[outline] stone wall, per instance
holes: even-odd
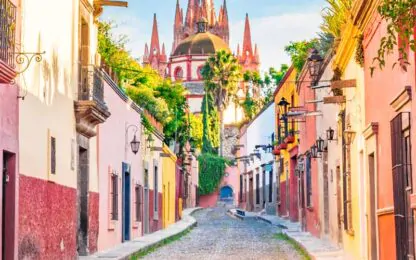
[[[238,144],[238,140],[237,138],[239,134],[239,128],[236,126],[232,125],[228,125],[224,127],[224,136],[223,153],[224,157],[231,159],[235,157],[236,156],[232,153],[234,145],[236,145]]]

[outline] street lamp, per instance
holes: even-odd
[[[136,134],[138,132],[139,128],[135,125],[130,125],[126,127],[125,134],[125,139],[126,141],[125,150],[127,154],[127,146],[128,132],[130,128],[134,128],[134,135],[133,139],[130,143],[131,149],[134,154],[137,154],[139,150],[140,146],[140,141],[137,139]]]
[[[316,141],[317,152],[323,152],[324,150],[324,141],[320,136]]]
[[[310,149],[311,157],[314,158],[318,158],[318,149],[315,143],[314,145],[312,145]]]
[[[288,107],[290,104],[283,96],[278,104],[278,105],[280,109],[280,114],[282,115],[280,119],[280,121],[282,121],[284,122],[285,132],[285,137],[288,136],[288,120],[287,115]]]
[[[334,132],[335,134],[334,128],[333,130],[330,126],[329,129],[326,131],[327,135],[327,140],[329,141],[333,141],[334,139]]]
[[[132,151],[134,154],[138,154],[137,153],[140,147],[140,141],[136,139],[136,134],[134,134],[133,140],[130,142]]]
[[[313,85],[316,85],[318,80],[319,74],[323,63],[323,59],[319,54],[318,50],[317,49],[313,49],[310,56],[308,58],[308,63],[309,73],[312,79],[313,83]]]
[[[356,133],[356,132],[349,129],[348,130],[344,130],[344,134],[345,144],[347,145],[351,145],[351,144],[354,140]]]

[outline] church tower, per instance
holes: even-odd
[[[260,61],[259,59],[259,55],[257,47],[257,43],[255,46],[253,51],[252,41],[251,36],[251,30],[250,26],[249,17],[247,13],[246,16],[245,23],[244,36],[242,49],[242,53],[240,53],[240,47],[238,44],[237,51],[237,57],[244,71],[248,70],[257,71],[259,70]]]
[[[177,0],[174,24],[174,37],[172,47],[172,53],[182,40],[197,33],[197,23],[201,18],[205,18],[208,22],[208,32],[216,35],[223,39],[229,45],[229,25],[227,5],[225,0],[219,11],[218,18],[217,16],[213,0],[188,0],[186,15],[184,19],[182,7],[180,7],[179,0]]]
[[[162,44],[162,50],[160,47],[158,29],[156,13],[154,15],[152,33],[150,48],[146,43],[145,48],[145,50],[143,60],[143,64],[144,66],[148,65],[152,67],[154,69],[159,72],[160,75],[165,76],[166,72],[167,64],[167,56],[165,52],[165,46],[166,45]]]

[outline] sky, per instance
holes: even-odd
[[[258,43],[262,72],[271,67],[279,67],[282,63],[290,64],[290,58],[284,51],[284,46],[290,42],[316,37],[321,21],[321,12],[325,5],[325,0],[227,0],[230,23],[230,47],[235,53],[238,43],[242,44],[245,14],[249,13],[253,43]],[[167,54],[170,54],[173,37],[173,26],[176,4],[176,0],[128,0],[129,8],[111,7],[106,7],[101,20],[112,20],[118,26],[113,30],[116,35],[126,35],[129,40],[127,47],[133,57],[139,58],[143,55],[145,43],[150,43],[153,17],[153,13],[157,14],[160,42],[166,45]],[[224,0],[214,0],[217,13]],[[186,14],[187,0],[180,0],[180,4]]]

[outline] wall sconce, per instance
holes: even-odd
[[[130,128],[134,128],[134,135],[133,139],[130,143],[131,149],[134,154],[137,154],[140,148],[140,142],[141,141],[137,140],[136,134],[138,131],[138,127],[135,125],[130,125],[126,127],[125,138],[126,142],[126,146],[127,148],[128,131]]]
[[[319,74],[323,63],[323,59],[319,54],[318,50],[314,49],[313,49],[310,56],[308,58],[308,62],[309,62],[308,66],[310,77],[312,78],[313,84],[314,85],[316,85],[318,80]]]
[[[351,145],[354,140],[355,136],[356,136],[356,132],[349,129],[348,130],[344,130],[344,134],[345,144],[347,145]]]
[[[316,144],[315,144],[313,145],[312,145],[310,149],[311,157],[315,159],[320,158],[322,158],[318,156],[318,148]]]
[[[320,136],[316,141],[317,152],[320,153],[320,152],[324,152],[324,141]]]
[[[330,141],[334,141],[337,139],[334,139],[335,130],[330,127],[329,128],[326,132],[327,134],[327,140]]]

